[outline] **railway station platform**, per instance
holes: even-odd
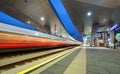
[[[38,61],[34,61],[31,63],[26,63],[25,65],[19,66],[13,69],[3,72],[2,74],[9,74],[7,73],[12,74],[120,74],[120,50],[113,50],[108,48],[102,47],[76,47],[69,50],[66,50],[66,51],[58,53],[59,54],[52,55],[48,57],[46,57],[42,59],[36,60]]]

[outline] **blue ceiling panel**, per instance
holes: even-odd
[[[74,25],[72,21],[65,8],[64,7],[64,6],[61,0],[49,0],[49,4],[50,3],[52,7],[59,19],[63,26],[70,35],[75,39],[81,42],[83,42],[83,39],[81,34]]]
[[[36,29],[35,28],[24,23],[8,15],[1,11],[0,12],[0,22],[1,22],[11,25],[20,27],[32,30],[38,30]]]

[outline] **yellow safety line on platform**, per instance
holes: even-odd
[[[68,67],[65,71],[64,74],[86,74],[86,49],[84,48],[83,47],[81,51],[80,51],[76,57]]]
[[[34,66],[20,72],[17,74],[24,74],[32,70],[41,66],[45,64],[58,58],[64,55],[69,53],[71,51],[64,53],[62,53],[59,55],[50,59],[40,63]],[[74,49],[76,49],[75,47]]]

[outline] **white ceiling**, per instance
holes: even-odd
[[[109,8],[115,8],[119,6],[120,6],[120,0],[75,0],[78,1],[86,3],[95,5]]]

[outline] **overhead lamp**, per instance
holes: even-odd
[[[32,22],[28,21],[26,22],[29,24]]]
[[[91,16],[91,14],[93,13],[89,12],[88,11],[87,16]]]
[[[42,21],[46,19],[43,17],[40,18]]]

